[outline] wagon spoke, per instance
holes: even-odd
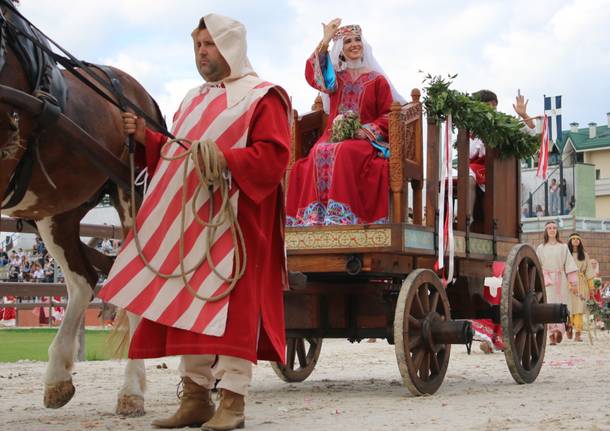
[[[420,298],[423,306],[424,314],[424,315],[428,313],[430,310],[429,289],[427,285],[423,285],[423,290],[419,290],[420,295],[418,295]]]
[[[296,340],[296,350],[298,357],[300,367],[306,367],[307,363],[306,356],[305,344],[304,339],[300,338]]]
[[[408,316],[409,325],[410,329],[413,328],[417,329],[421,328],[421,324],[420,320],[415,317],[411,315]]]
[[[523,298],[527,292],[528,291],[529,275],[527,268],[527,264],[524,259],[519,265],[519,282],[521,283],[521,287],[523,290]]]
[[[432,295],[430,301],[430,311],[433,312],[436,310],[438,305],[440,294],[439,292],[435,290]]]
[[[414,367],[417,371],[420,367],[423,359],[424,359],[425,351],[423,348],[419,348],[421,349],[418,349],[414,356],[413,360],[414,364]]]
[[[419,368],[419,374],[420,378],[425,380],[428,378],[430,369],[430,358],[431,352],[425,352],[424,358],[420,367]]]
[[[535,265],[532,265],[529,269],[529,275],[530,275],[529,279],[528,292],[535,291],[536,279],[537,270]]]
[[[512,311],[513,313],[517,313],[521,312],[522,308],[522,303],[517,299],[513,297],[512,300]]]
[[[422,302],[419,295],[417,294],[415,295],[414,296],[414,301],[413,299],[414,305],[417,307],[413,307],[419,311],[419,317],[424,317],[426,313],[422,304]]]
[[[412,350],[420,344],[421,340],[422,337],[419,335],[415,335],[411,337],[409,341],[409,348],[410,352]]]
[[[521,358],[523,357],[527,333],[526,331],[523,331],[517,334],[516,333],[516,338],[515,343],[517,351],[517,356]]]
[[[536,302],[538,303],[542,303],[543,299],[543,292],[536,292],[535,294]]]
[[[438,354],[432,354],[431,368],[431,372],[434,374],[438,374],[440,371],[441,367],[439,361]]]
[[[518,297],[519,299],[523,299],[525,296],[525,288],[524,288],[520,273],[519,272],[515,278],[514,291],[514,295]]]
[[[534,334],[531,334],[531,350],[533,358],[537,360],[539,358],[540,354],[540,350],[538,344],[538,338],[536,333],[532,333]]]
[[[513,323],[513,332],[515,335],[520,333],[522,330],[524,326],[524,320],[522,319],[515,319]]]
[[[295,339],[290,337],[287,341],[287,367],[290,369],[294,369],[295,361]]]
[[[531,367],[531,334],[527,333],[526,332],[525,340],[524,353],[522,356],[523,365],[525,369],[529,370]]]

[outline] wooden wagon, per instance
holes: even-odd
[[[389,115],[390,173],[390,224],[380,225],[327,226],[286,229],[289,271],[306,274],[307,282],[285,293],[287,344],[287,365],[274,364],[275,371],[285,381],[296,382],[305,380],[315,368],[324,338],[344,338],[354,342],[370,337],[385,339],[394,346],[399,369],[405,385],[415,395],[432,394],[440,387],[448,366],[451,344],[471,344],[473,333],[468,319],[488,318],[502,325],[506,359],[513,378],[520,384],[535,381],[543,363],[546,341],[546,323],[561,322],[567,320],[567,307],[561,304],[547,304],[541,267],[534,250],[529,245],[520,243],[520,163],[513,158],[502,158],[488,147],[486,161],[486,192],[477,200],[474,219],[471,224],[467,205],[458,203],[468,201],[468,175],[469,133],[463,130],[458,131],[457,217],[455,223],[455,281],[445,286],[432,268],[437,257],[437,230],[439,179],[439,127],[434,120],[428,119],[426,156],[423,151],[423,117],[419,89],[411,92],[412,101],[403,107],[394,102]],[[318,101],[309,114],[294,117],[292,161],[305,156],[324,130],[326,117]],[[493,261],[505,261],[500,305],[491,305],[483,296],[484,278],[490,274]],[[408,202],[412,202],[412,214],[408,209]]]

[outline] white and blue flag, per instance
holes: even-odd
[[[562,96],[547,97],[545,94],[544,99],[544,111],[548,122],[547,126],[550,133],[550,141],[554,143],[559,143],[562,139],[562,129],[561,100]]]

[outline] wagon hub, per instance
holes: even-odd
[[[462,320],[452,320],[446,321],[441,315],[436,312],[429,312],[422,321],[422,340],[424,345],[432,352],[437,353],[447,344],[471,344],[474,333],[470,322]]]
[[[515,309],[514,312],[515,317],[522,317],[526,328],[531,332],[536,332],[538,325],[549,323],[566,323],[569,315],[568,309],[566,304],[548,303],[539,303],[535,292],[532,291],[527,294],[522,302],[520,310]]]

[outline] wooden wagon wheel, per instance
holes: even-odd
[[[520,244],[513,247],[507,259],[502,281],[502,290],[500,307],[505,357],[512,376],[516,382],[520,384],[533,382],[539,374],[544,358],[547,332],[545,324],[532,322],[531,308],[533,304],[546,304],[546,295],[544,287],[544,278],[538,258],[533,248],[526,244]]]
[[[302,382],[312,373],[318,360],[321,350],[323,338],[311,338],[287,338],[286,343],[286,365],[275,362],[270,364],[276,373],[284,382]]]
[[[426,269],[419,269],[410,273],[402,284],[396,305],[394,323],[395,351],[399,369],[405,385],[413,395],[434,394],[442,383],[448,366],[451,344],[435,343],[431,334],[431,329],[437,321],[450,321],[450,310],[448,298],[439,278],[433,271]]]

